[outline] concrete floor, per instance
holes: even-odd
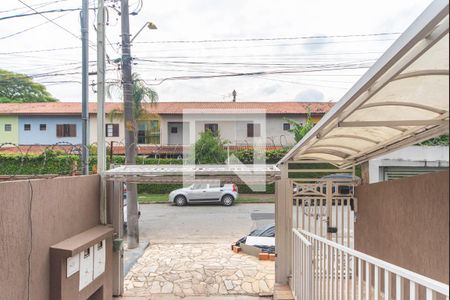
[[[258,227],[274,223],[275,215],[275,204],[241,204],[230,207],[225,207],[217,205],[176,207],[166,204],[153,204],[151,205],[141,205],[140,233],[141,239],[147,240],[151,243],[212,243],[216,242],[221,243],[231,243],[246,235],[252,230]]]
[[[126,294],[129,300],[147,299],[154,300],[178,299],[195,300],[259,300],[258,293],[268,294],[273,286],[274,266],[273,262],[259,262],[256,258],[248,257],[244,254],[234,255],[228,247],[255,228],[274,223],[274,204],[242,204],[231,207],[225,207],[216,205],[177,207],[164,204],[141,205],[140,233],[141,239],[150,241],[150,246],[132,269],[126,278]],[[234,278],[242,272],[251,274],[254,270],[257,275],[246,278]],[[187,276],[193,272],[195,276],[188,282],[176,276]],[[153,272],[146,272],[147,268]]]

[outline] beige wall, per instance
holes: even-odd
[[[30,299],[37,300],[50,300],[50,246],[83,232],[99,224],[99,176],[88,176],[86,177],[72,177],[43,180],[8,182],[0,183],[0,299],[27,299],[29,286]],[[31,250],[30,269],[30,286],[28,282],[29,266],[28,257]]]
[[[252,139],[247,137],[247,123],[252,122],[251,118],[247,121],[221,120],[222,118],[230,118],[230,116],[224,116],[221,118],[211,115],[210,121],[207,120],[197,121],[195,131],[195,135],[197,138],[204,129],[204,125],[208,123],[215,123],[219,125],[219,130],[223,139],[228,140],[234,145],[246,145],[246,142],[251,145],[257,142]],[[296,115],[288,116],[279,116],[269,115],[265,117],[266,129],[266,138],[263,142],[265,144],[272,145],[272,139],[276,146],[284,145],[283,146],[296,144],[292,133],[283,130],[283,124],[286,123],[285,118],[293,119],[300,122],[305,122],[306,117]],[[182,122],[187,120],[181,115],[161,115],[161,141],[162,145],[168,145],[169,139],[168,124],[172,122]],[[242,116],[237,115],[236,119]]]
[[[442,282],[449,284],[449,171],[444,171],[405,179],[357,187],[358,209],[359,216],[355,228],[355,240],[357,250]]]
[[[124,123],[123,119],[119,117],[113,120],[113,122],[108,118],[105,120],[106,124],[119,124],[119,137],[106,137],[106,142],[110,144],[112,141],[116,143],[124,145],[125,142]],[[93,144],[97,143],[97,117],[91,115],[90,120],[90,130],[89,128],[90,136],[90,143]]]

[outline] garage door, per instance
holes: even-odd
[[[384,169],[384,180],[387,181],[400,179],[410,177],[441,171],[447,170],[447,168],[440,168],[418,167],[387,167],[385,168]]]

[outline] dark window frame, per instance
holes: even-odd
[[[255,123],[248,123],[247,126],[247,137],[250,138],[260,138],[261,136],[261,124]]]
[[[47,124],[40,124],[39,129],[40,127],[40,131],[47,131]]]
[[[4,131],[7,132],[12,132],[12,124],[4,124]]]
[[[107,138],[108,137],[119,137],[120,135],[120,129],[119,124],[113,123],[109,123],[111,124],[106,124],[105,133]],[[109,128],[111,128],[112,126],[112,134],[108,134],[110,133]]]
[[[57,127],[56,134],[58,138],[67,138],[65,137],[73,138],[77,137],[77,128],[76,124],[59,124],[55,126]]]
[[[173,126],[172,128],[171,126],[171,134],[178,134],[178,127]]]
[[[31,124],[24,124],[24,131],[31,131],[31,128],[32,130]]]
[[[291,124],[289,123],[284,123],[283,126],[283,131],[290,131],[291,129]]]
[[[209,130],[213,133],[213,135],[217,136],[219,133],[219,124],[215,123],[207,123],[209,124],[205,124],[204,127],[205,133],[208,129]]]

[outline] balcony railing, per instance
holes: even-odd
[[[372,300],[387,300],[391,299],[400,300],[406,299],[413,300],[434,300],[449,299],[449,286],[442,283],[378,259],[305,231],[293,229],[293,273],[292,290],[296,300],[336,299],[343,300]]]

